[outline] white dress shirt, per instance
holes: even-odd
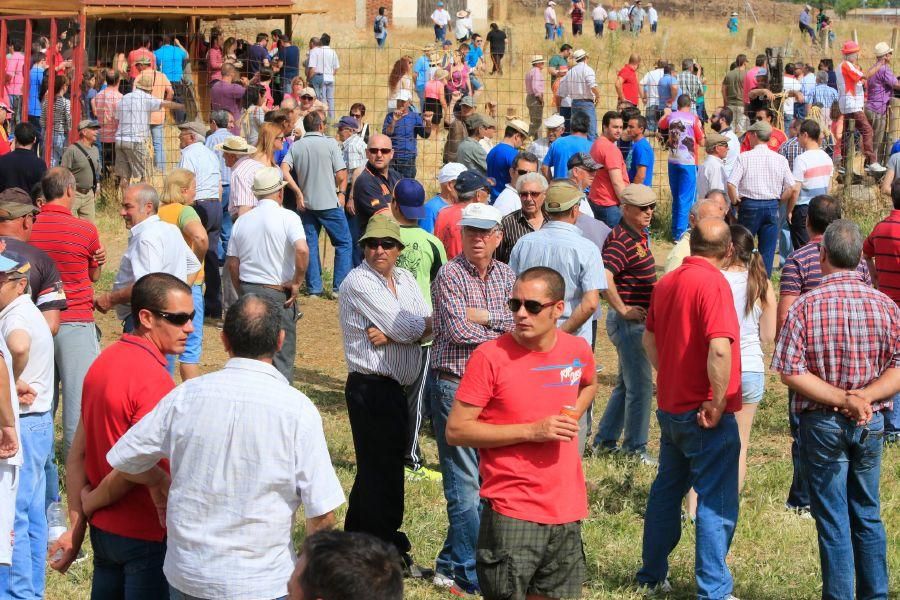
[[[284,208],[272,199],[259,200],[258,206],[242,216],[235,222],[229,243],[227,254],[240,260],[239,279],[244,282],[265,285],[279,285],[292,279],[295,273],[295,245],[297,241],[306,240],[301,217],[293,211]]]
[[[28,360],[19,378],[33,388],[36,394],[34,402],[30,405],[19,405],[20,414],[38,414],[47,412],[52,408],[54,384],[54,341],[48,325],[41,312],[34,304],[29,294],[23,294],[15,299],[0,312],[0,331],[4,340],[8,340],[13,331],[22,330],[30,337],[30,344]],[[10,377],[14,379],[11,370]],[[11,398],[18,398],[15,394]]]
[[[195,199],[200,200],[219,200],[221,177],[219,157],[211,150],[205,146],[203,142],[198,141],[189,145],[181,150],[181,156],[178,166],[194,173],[196,181],[196,190]]]
[[[330,459],[318,410],[304,394],[292,387],[272,365],[251,359],[231,358],[221,370],[185,382],[164,397],[156,407],[127,432],[106,455],[110,466],[131,475],[149,470],[162,458],[170,460],[171,478],[166,517],[167,543],[164,573],[170,585],[187,595],[222,600],[283,597],[287,592],[287,582],[294,567],[295,557],[291,536],[295,513],[302,502],[307,519],[323,515],[343,504],[344,495]]]
[[[432,313],[413,275],[406,269],[395,267],[392,275],[396,291],[396,297],[390,290],[384,277],[364,261],[347,275],[341,285],[339,301],[339,312],[343,335],[345,356],[349,372],[390,377],[402,385],[411,385],[418,376],[421,358],[420,341],[425,329],[425,318]],[[367,329],[373,325],[382,331],[391,341],[383,346],[375,347],[368,338]]]
[[[151,273],[162,272],[171,274],[186,282],[189,275],[197,273],[201,269],[201,264],[185,241],[179,229],[174,225],[161,221],[157,215],[153,215],[130,228],[127,248],[122,256],[120,266],[113,285],[114,291],[133,284],[144,275]],[[130,303],[116,305],[117,318],[124,319],[130,315],[131,310]]]
[[[505,216],[517,210],[521,209],[521,200],[517,191],[512,185],[506,184],[504,189],[497,197],[493,205],[496,209],[500,211],[503,216]]]
[[[740,154],[740,142],[734,131],[729,127],[719,133],[728,139],[728,152],[724,160],[725,171],[729,177]]]
[[[224,154],[221,150],[215,150],[216,145],[224,143],[225,139],[231,135],[230,131],[226,128],[219,128],[214,132],[207,136],[205,142],[205,146],[210,150],[214,152],[219,161],[219,172],[222,186],[229,186],[231,178],[231,169],[225,165]]]
[[[591,15],[593,21],[605,21],[607,17],[607,12],[602,5],[598,4],[593,8]]]
[[[700,165],[697,175],[697,199],[705,198],[708,192],[713,189],[719,189],[727,192],[727,180],[728,176],[726,172],[723,160],[713,155],[708,154],[704,162]]]
[[[779,200],[784,190],[793,187],[795,181],[786,158],[780,154],[771,150],[765,143],[760,143],[750,150],[739,155],[732,172],[729,176],[728,183],[736,187],[739,197],[757,200]]]
[[[561,82],[558,92],[561,97],[568,97],[574,100],[593,100],[593,94],[592,89],[596,87],[596,78],[594,70],[584,61],[581,61],[568,71]]]
[[[118,124],[115,140],[117,142],[144,142],[150,138],[150,113],[161,108],[161,100],[136,87],[133,91],[123,96],[116,109]]]

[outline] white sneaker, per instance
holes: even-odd
[[[729,595],[725,597],[725,600],[739,600],[738,598],[733,595],[729,594]]]
[[[672,593],[672,587],[667,577],[664,581],[652,586],[643,585],[639,587],[639,592],[645,597],[657,597],[661,595]]]
[[[439,573],[435,573],[432,582],[435,586],[449,588],[453,586],[455,582],[452,578],[445,575]]]
[[[888,169],[877,162],[868,164],[867,170],[876,173],[884,173]]]

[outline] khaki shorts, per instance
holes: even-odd
[[[581,536],[581,522],[556,525],[547,525],[511,518],[495,512],[488,505],[482,511],[476,555],[476,570],[480,587],[485,598],[510,599],[536,595],[554,598],[580,598],[583,584],[586,577],[586,565]]]
[[[135,179],[142,181],[146,181],[150,173],[152,163],[147,143],[141,142],[116,142],[115,173],[125,181],[130,182]]]

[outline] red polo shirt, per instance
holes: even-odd
[[[44,251],[54,262],[60,274],[63,283],[68,309],[61,312],[60,318],[62,323],[79,322],[93,322],[93,289],[89,274],[89,268],[96,268],[97,264],[93,257],[101,245],[97,229],[90,221],[74,217],[70,210],[59,204],[47,204],[42,207],[41,212],[34,224],[30,243]]]
[[[625,184],[630,183],[624,159],[621,152],[615,143],[601,135],[596,139],[591,148],[590,154],[593,159],[603,166],[596,174],[590,189],[588,198],[590,202],[605,207],[616,206],[620,204],[610,177],[609,171],[619,169]]]
[[[646,330],[654,333],[659,361],[657,385],[659,409],[676,414],[698,409],[703,402],[712,399],[712,391],[707,373],[707,359],[710,341],[715,338],[726,338],[731,341],[732,367],[726,397],[726,413],[740,410],[742,402],[741,393],[740,330],[730,288],[722,273],[704,258],[690,256],[686,258],[681,266],[661,279],[657,284],[652,295],[646,321]]]
[[[630,64],[626,64],[618,73],[618,77],[622,78],[623,82],[622,86],[624,99],[636,106],[639,104],[639,92],[638,81],[636,75],[636,67]]]
[[[168,373],[166,359],[155,346],[145,338],[124,334],[122,339],[105,349],[93,363],[84,379],[82,399],[82,419],[86,441],[85,468],[88,481],[94,488],[112,470],[106,459],[107,452],[129,429],[154,408],[163,397],[174,388],[174,382]],[[165,530],[160,524],[148,490],[145,486],[136,486],[117,502],[94,513],[90,520],[91,525],[120,536],[159,542],[165,538]],[[160,466],[168,471],[168,463],[160,460]]]
[[[900,210],[894,208],[887,218],[877,224],[863,245],[863,254],[868,258],[874,258],[878,284],[878,289],[900,305]]]

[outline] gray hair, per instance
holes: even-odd
[[[457,192],[458,198],[461,201],[467,201],[472,199],[476,197],[476,195],[479,190],[477,189],[472,191],[462,192]]]
[[[818,71],[815,76],[816,84],[819,85],[824,85],[828,83],[828,73],[825,71]]]
[[[213,110],[210,115],[210,121],[216,124],[217,128],[227,128],[230,114],[227,110]]]
[[[53,167],[46,172],[42,178],[40,183],[42,192],[46,201],[49,202],[56,200],[65,196],[67,190],[70,186],[74,188],[77,184],[74,176],[69,169],[62,167]]]
[[[855,269],[859,264],[862,252],[863,238],[860,230],[857,224],[847,219],[839,219],[834,221],[826,228],[823,239],[823,244],[828,255],[828,260],[831,265],[839,269]]]
[[[127,189],[126,192],[134,190],[135,198],[140,206],[143,206],[148,203],[152,204],[154,214],[158,212],[160,201],[159,196],[155,188],[148,183],[139,183],[130,185]]]
[[[695,221],[700,220],[700,214],[701,210],[705,205],[714,203],[714,200],[710,196],[712,189],[709,194],[705,197],[697,200],[694,202],[689,211],[689,216],[693,217]]]
[[[541,174],[537,172],[531,172],[519,177],[516,182],[516,191],[520,193],[525,185],[532,183],[537,184],[540,188],[540,192],[545,192],[549,185],[545,177]]]
[[[280,108],[291,110],[297,107],[297,103],[295,99],[291,96],[285,96],[282,100],[281,105],[280,103]]]
[[[688,71],[692,68],[694,63],[693,59],[687,58],[686,58],[682,60],[682,70],[684,71]]]
[[[761,132],[754,132],[754,133],[757,138],[759,142],[767,142],[770,140],[771,136],[771,132],[768,133],[760,131]]]

